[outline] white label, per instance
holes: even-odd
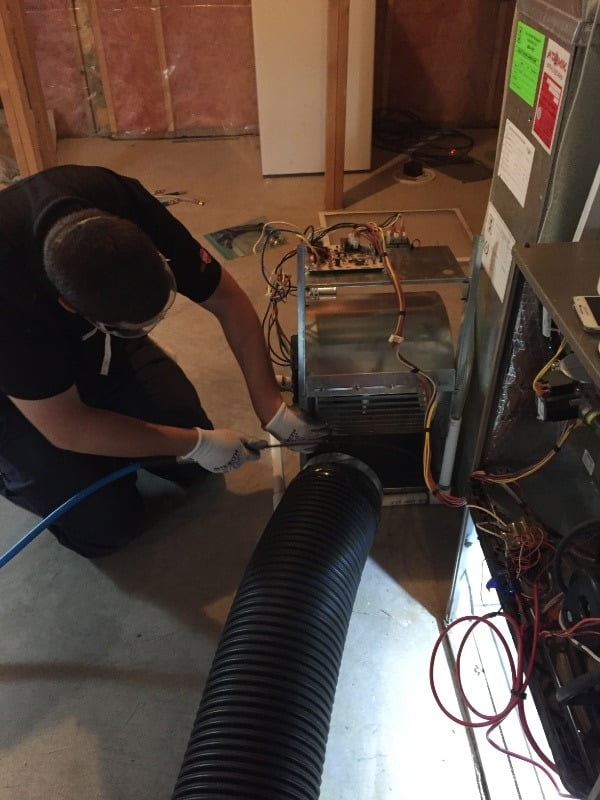
[[[593,474],[595,466],[595,462],[587,450],[584,450],[582,457],[582,462],[586,470],[590,476]]]
[[[533,144],[526,137],[508,118],[505,127],[499,163],[498,175],[517,199],[520,205],[524,207],[529,183],[535,149]]]
[[[545,408],[541,397],[536,397],[537,419],[541,421],[545,421]]]
[[[542,310],[542,335],[546,338],[550,338],[552,331],[552,318],[544,307]]]
[[[502,302],[504,298],[512,264],[512,250],[516,240],[492,203],[488,203],[487,211],[482,233],[484,241],[483,246],[482,264],[490,279],[495,290]]]

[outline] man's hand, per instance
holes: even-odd
[[[327,437],[327,428],[322,422],[308,420],[299,410],[289,408],[284,402],[271,420],[264,426],[265,430],[277,438],[281,443],[298,452],[309,453],[314,451]]]
[[[260,454],[247,448],[240,433],[227,429],[206,430],[197,428],[199,438],[194,448],[187,454],[180,457],[178,461],[194,461],[207,470],[214,473],[225,473],[236,469],[246,462],[260,459]]]

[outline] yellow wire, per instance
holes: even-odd
[[[532,384],[532,388],[535,393],[536,391],[536,385],[551,367],[556,360],[565,348],[567,340],[563,339],[560,344],[555,354],[551,358],[541,369],[537,374],[533,380]]]
[[[267,229],[269,229],[270,233],[290,233],[302,242],[313,255],[316,255],[316,250],[312,243],[291,223],[288,223],[284,221],[272,221],[264,223],[260,235],[254,244],[252,249],[253,255],[258,255],[258,246],[266,234]],[[276,225],[286,225],[290,227],[273,227]]]
[[[536,473],[551,460],[554,458],[572,433],[576,428],[584,423],[580,420],[574,420],[563,432],[559,438],[555,447],[544,456],[537,462],[524,470],[511,476],[505,477],[497,475],[490,475],[480,471],[475,471],[472,477],[484,479],[487,482],[498,484],[506,484],[515,482],[531,476]]]
[[[431,439],[430,428],[436,412],[439,399],[436,383],[425,373],[421,373],[429,383],[432,390],[432,394],[425,411],[424,420],[424,430],[425,428],[422,458],[422,465],[424,478],[427,486],[432,492],[435,487],[431,486],[429,479],[431,463]]]
[[[356,229],[358,235],[367,233],[366,238],[379,238],[379,247],[383,263],[387,273],[392,283],[396,296],[398,304],[398,316],[395,329],[392,335],[397,337],[402,338],[403,334],[405,315],[405,302],[403,289],[394,270],[386,250],[385,235],[384,228],[374,223],[369,223]],[[397,215],[392,224],[395,224],[400,215]]]

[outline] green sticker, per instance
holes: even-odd
[[[509,87],[527,103],[532,107],[535,102],[536,91],[546,36],[523,22],[518,22],[515,40],[509,83]]]

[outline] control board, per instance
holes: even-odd
[[[381,257],[372,245],[363,245],[349,237],[338,244],[331,246],[319,246],[309,253],[306,266],[308,273],[359,272],[385,271],[385,266]]]

